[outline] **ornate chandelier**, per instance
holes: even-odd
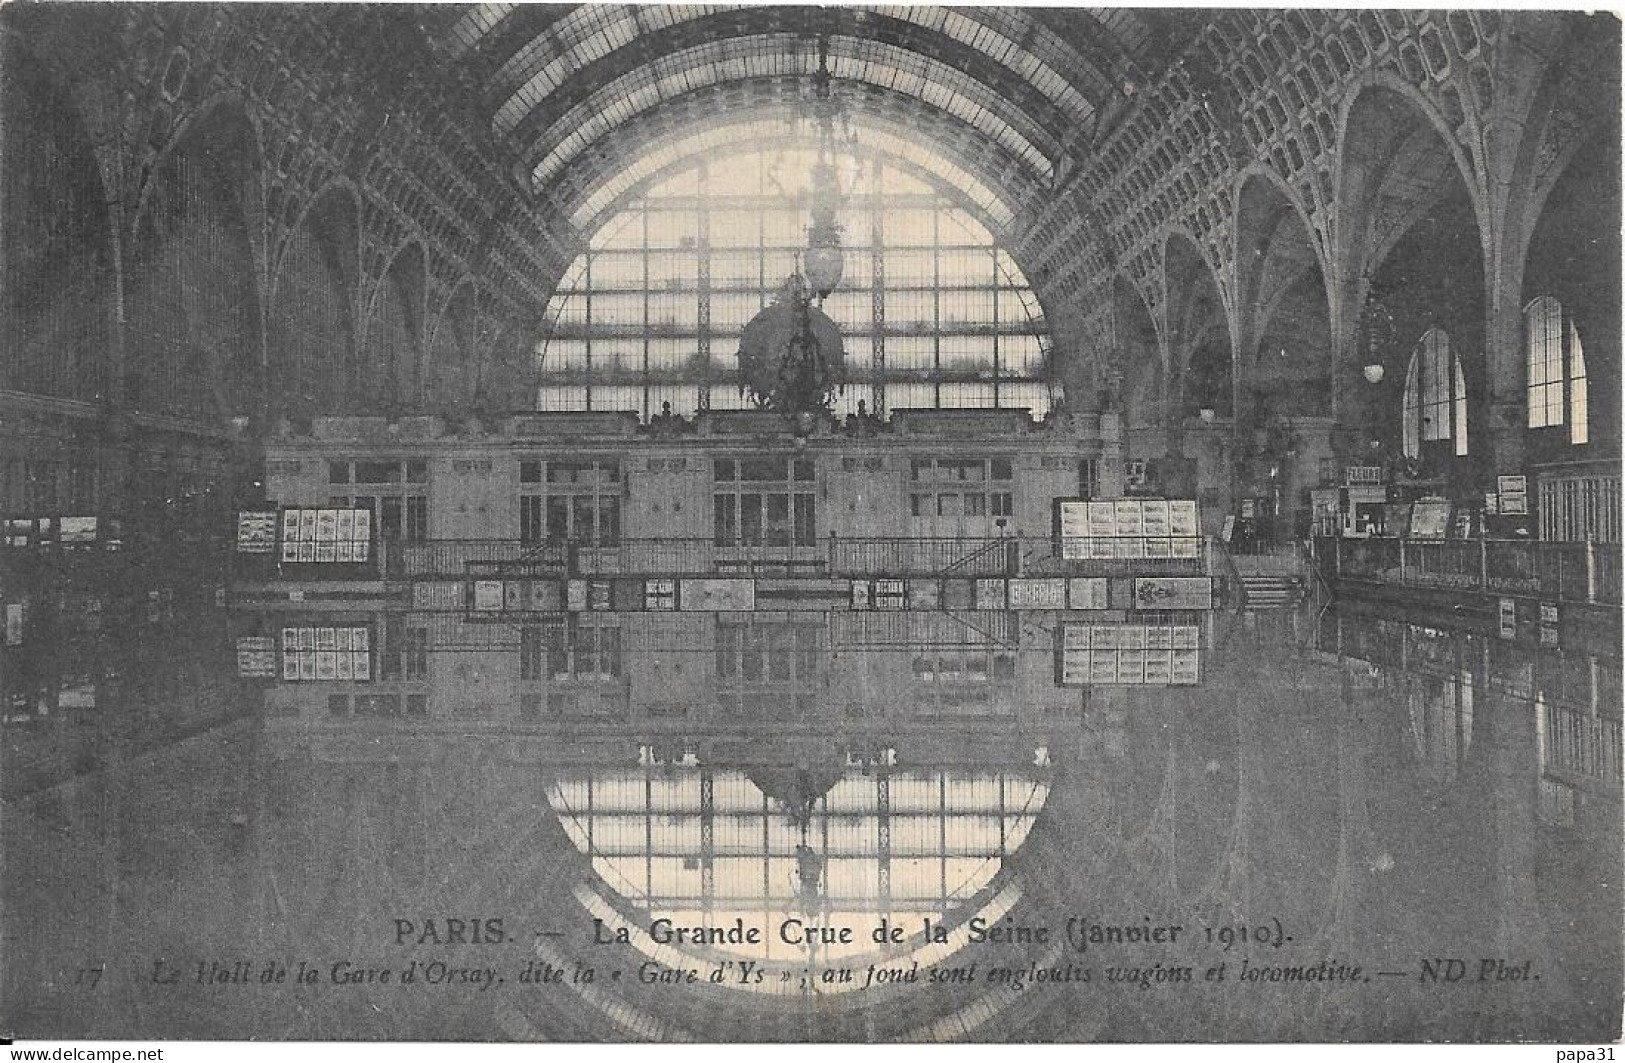
[[[774,303],[759,313],[743,330],[739,355],[742,383],[759,405],[785,414],[798,439],[805,439],[844,384],[844,349],[838,327],[819,307],[839,285],[845,267],[838,213],[844,198],[835,161],[837,124],[845,125],[842,106],[831,91],[827,37],[818,38],[818,68],[813,77],[811,115],[817,134],[817,156],[809,174],[807,248],[798,258],[796,272],[787,279]]]
[[[819,67],[813,78],[814,92],[812,106],[818,137],[817,157],[811,172],[810,190],[811,224],[808,228],[808,247],[804,261],[810,293],[820,304],[839,285],[844,267],[844,254],[840,244],[841,227],[836,217],[843,198],[834,159],[835,125],[845,118],[831,91],[831,78],[828,66],[828,38],[820,37],[818,44]]]

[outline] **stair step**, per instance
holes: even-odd
[[[1304,581],[1300,577],[1258,574],[1241,575],[1240,583],[1245,607],[1249,609],[1277,609],[1294,607],[1303,600],[1305,589]]]

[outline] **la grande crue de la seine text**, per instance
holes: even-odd
[[[961,934],[970,945],[1049,945],[1063,935],[1067,945],[1082,954],[1097,946],[1178,945],[1196,943],[1226,949],[1249,942],[1277,947],[1290,940],[1276,919],[1253,926],[1202,927],[1192,932],[1182,925],[1157,924],[1148,915],[1139,922],[1105,923],[1074,915],[1062,927],[1022,923],[1010,917],[995,921],[976,916],[953,928],[924,917],[913,931],[902,922],[882,918],[868,931],[867,940],[878,945],[900,944],[917,934],[928,942],[946,942]],[[644,931],[652,942],[663,945],[761,945],[770,931],[781,942],[793,946],[858,944],[861,931],[849,926],[828,926],[791,916],[769,928],[748,924],[740,917],[718,925],[687,925],[666,917],[652,920]],[[597,918],[593,920],[593,942],[602,945],[631,944],[634,930],[626,925],[612,926]]]

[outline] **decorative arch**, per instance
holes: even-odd
[[[1418,338],[1437,328],[1449,337],[1450,357],[1461,366],[1467,398],[1482,404],[1487,393],[1485,247],[1476,181],[1435,111],[1413,89],[1386,79],[1368,79],[1343,116],[1345,130],[1338,157],[1338,201],[1334,240],[1337,279],[1331,308],[1338,353],[1332,378],[1334,410],[1346,422],[1361,418],[1392,427],[1379,431],[1377,459],[1385,446],[1391,459],[1409,458],[1403,393]],[[1451,490],[1469,490],[1472,467],[1449,447],[1420,445],[1426,464],[1452,479]],[[1383,367],[1382,384],[1367,384],[1361,369],[1370,363]],[[1447,393],[1455,386],[1449,369],[1442,379]]]
[[[428,345],[424,381],[425,398],[435,410],[459,411],[465,409],[473,399],[479,359],[479,305],[478,290],[470,278],[465,277],[456,283],[451,295],[435,320]]]
[[[1166,417],[1171,425],[1195,410],[1187,410],[1187,368],[1196,360],[1205,365],[1228,366],[1233,376],[1236,359],[1232,348],[1230,318],[1219,280],[1220,274],[1203,249],[1203,244],[1183,229],[1173,229],[1164,242],[1164,331],[1167,350]]]
[[[1467,218],[1475,231],[1478,260],[1471,271],[1482,279],[1485,257],[1482,196],[1473,166],[1438,109],[1417,89],[1387,72],[1373,71],[1359,77],[1338,116],[1329,310],[1339,361],[1333,376],[1333,409],[1347,415],[1360,404],[1360,367],[1372,358],[1371,302],[1381,305],[1394,293],[1372,284],[1401,241],[1422,221],[1436,218],[1441,203],[1459,194],[1466,209],[1449,211],[1453,219]],[[1398,362],[1409,355],[1409,346],[1401,331],[1387,348],[1387,357]],[[1483,283],[1475,300],[1482,304]]]
[[[276,267],[267,327],[275,407],[283,415],[306,416],[346,412],[349,408],[350,368],[355,360],[355,311],[359,274],[359,213],[353,189],[331,184],[310,202],[287,238]]]
[[[1427,96],[1411,84],[1389,71],[1374,69],[1366,71],[1349,83],[1337,117],[1336,187],[1337,191],[1336,219],[1348,218],[1342,208],[1349,201],[1347,191],[1363,183],[1357,175],[1350,172],[1348,162],[1352,154],[1372,146],[1380,134],[1366,122],[1373,99],[1385,94],[1396,96],[1407,106],[1403,110],[1426,123],[1447,151],[1463,184],[1467,188],[1475,214],[1481,219],[1485,206],[1475,166],[1445,117]],[[1407,123],[1399,123],[1388,131],[1391,137],[1408,137],[1416,131]],[[1385,123],[1378,115],[1378,126]]]
[[[1326,264],[1325,249],[1318,237],[1318,231],[1300,190],[1285,179],[1274,167],[1261,163],[1254,163],[1237,172],[1232,203],[1233,231],[1239,253],[1241,236],[1240,227],[1248,218],[1250,204],[1257,204],[1258,183],[1266,184],[1296,216],[1315,253],[1317,262],[1324,271]]]
[[[0,93],[0,127],[6,131],[5,151],[0,159],[0,197],[5,203],[0,232],[4,271],[0,276],[0,332],[8,337],[7,352],[0,360],[0,389],[96,403],[107,396],[110,383],[107,355],[113,348],[117,305],[116,238],[101,173],[87,129],[69,95],[53,79],[45,64],[31,55],[21,34],[0,33],[0,64],[6,68],[5,92]]]
[[[361,235],[359,223],[363,210],[363,198],[360,188],[348,176],[338,175],[328,180],[303,204],[289,229],[290,235],[294,228],[310,224],[315,213],[335,198],[344,199],[349,213],[356,223],[351,233],[354,238],[346,243],[346,250],[359,265],[361,254]],[[270,293],[274,296],[282,278],[284,262],[289,251],[290,243],[285,239],[275,255],[271,265]]]
[[[1274,408],[1289,394],[1306,401],[1292,406],[1299,413],[1330,412],[1320,405],[1328,400],[1333,348],[1322,248],[1290,187],[1267,168],[1252,167],[1237,190],[1235,231],[1236,337],[1239,368],[1248,388],[1272,396],[1263,403]]]
[[[135,215],[127,275],[127,396],[135,409],[206,421],[263,414],[262,225],[259,137],[251,118],[234,96],[219,96],[207,104],[182,126],[155,164]]]
[[[1618,93],[1601,93],[1602,109],[1583,120],[1580,113],[1584,108],[1578,96],[1586,90],[1575,83],[1577,62],[1552,63],[1544,72],[1527,108],[1527,119],[1513,170],[1514,186],[1528,189],[1515,203],[1508,222],[1513,231],[1508,251],[1520,262],[1527,256],[1536,228],[1545,215],[1555,189],[1576,164],[1603,154],[1608,158],[1597,174],[1607,186],[1617,188],[1620,169],[1621,115]],[[1574,24],[1561,42],[1563,47],[1596,57],[1600,66],[1617,72],[1620,68],[1620,33],[1611,13],[1602,13]],[[1609,24],[1597,26],[1596,19],[1609,19]]]
[[[1120,273],[1114,276],[1111,292],[1114,333],[1113,367],[1110,374],[1120,382],[1125,427],[1133,429],[1153,428],[1164,422],[1166,358],[1151,310],[1141,291]]]
[[[1518,305],[1521,312],[1516,367],[1499,371],[1512,379],[1497,379],[1503,390],[1523,397],[1523,423],[1531,430],[1524,443],[1534,461],[1570,460],[1592,454],[1617,458],[1620,417],[1620,333],[1621,237],[1617,227],[1595,223],[1597,219],[1621,216],[1620,148],[1616,124],[1614,137],[1594,136],[1573,156],[1555,183],[1527,240]],[[1544,297],[1560,305],[1559,320],[1548,337],[1556,342],[1558,357],[1547,362],[1537,377],[1527,310]],[[1557,398],[1553,391],[1569,392],[1558,405],[1562,420],[1532,416],[1536,385],[1545,384],[1545,399]],[[1561,422],[1567,430],[1552,431]]]
[[[406,241],[395,252],[367,304],[357,390],[363,409],[398,412],[416,408],[421,400],[420,390],[426,297],[426,260],[422,247],[414,241]]]

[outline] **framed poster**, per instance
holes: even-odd
[[[1408,536],[1413,539],[1444,539],[1449,528],[1453,505],[1448,500],[1432,498],[1417,500],[1412,506],[1409,524]]]
[[[1057,525],[1060,535],[1070,537],[1081,537],[1089,535],[1088,502],[1077,500],[1056,500],[1058,521]]]
[[[1012,579],[1008,582],[1009,608],[1019,610],[1060,610],[1066,608],[1067,582],[1064,578],[1027,578],[1023,579]]]
[[[499,580],[476,580],[472,586],[472,606],[475,612],[501,612],[504,606],[503,582]]]
[[[1140,499],[1119,499],[1114,501],[1115,525],[1115,534],[1119,537],[1137,537],[1143,534],[1144,529],[1142,503]]]
[[[1527,477],[1523,475],[1505,475],[1497,477],[1497,492],[1499,496],[1499,513],[1506,515],[1528,515]]]
[[[286,682],[305,682],[366,681],[370,679],[369,629],[363,625],[308,625],[284,626],[280,632],[281,650],[281,678]],[[239,640],[239,673],[243,670],[244,655],[244,645],[255,646],[249,639]],[[267,637],[262,647],[268,658],[274,651]]]
[[[83,545],[96,542],[98,535],[98,518],[94,516],[64,516],[60,522],[60,542],[64,545]]]
[[[1148,686],[1187,685],[1197,682],[1198,630],[1194,625],[1092,624],[1066,622],[1060,625],[1054,645],[1057,682],[1064,686]]]
[[[1195,537],[1200,536],[1199,508],[1195,500],[1185,499],[1169,501],[1169,530],[1171,535]]]
[[[1108,601],[1108,580],[1103,577],[1069,579],[1067,588],[1068,608],[1075,610],[1100,610],[1109,608]]]
[[[934,579],[909,579],[907,583],[907,607],[911,610],[933,611],[939,608],[941,603],[941,581]]]
[[[1092,537],[1107,537],[1117,535],[1116,507],[1112,501],[1089,501],[1088,505],[1088,534]]]
[[[1056,508],[1055,532],[1058,538],[1058,552],[1063,558],[1076,559],[1085,556],[1086,540],[1091,533],[1088,510],[1090,503],[1080,500],[1058,499],[1055,504]]]
[[[679,582],[680,609],[688,611],[723,612],[748,611],[755,609],[755,581],[750,579],[703,578],[699,579],[684,579]],[[896,594],[900,598],[903,592],[902,581],[897,581]]]
[[[282,562],[322,564],[367,562],[370,552],[371,513],[363,508],[291,508],[283,511],[281,518],[282,539],[280,555]]]
[[[1133,596],[1135,608],[1141,610],[1207,610],[1212,608],[1212,579],[1208,577],[1136,577],[1133,586]]]
[[[276,552],[277,516],[276,511],[242,511],[238,513],[236,543],[236,552],[247,554],[268,554]]]
[[[1168,501],[1157,499],[1147,499],[1142,502],[1142,514],[1143,534],[1148,537],[1166,537],[1171,533],[1170,518],[1170,507]]]

